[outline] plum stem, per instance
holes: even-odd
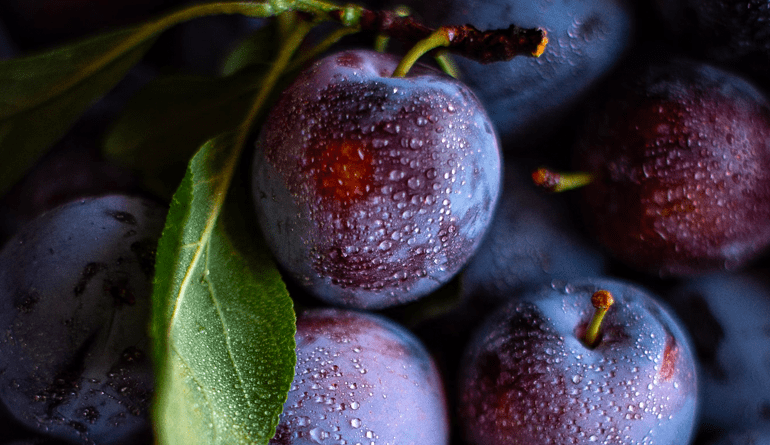
[[[606,290],[598,290],[592,295],[591,300],[592,304],[596,310],[586,330],[583,341],[588,347],[595,347],[599,339],[602,322],[608,310],[614,302],[614,298],[610,292]]]
[[[393,73],[392,77],[397,78],[405,77],[418,59],[430,51],[437,48],[449,46],[452,39],[450,28],[440,27],[426,38],[418,42],[401,60]]]
[[[544,167],[535,170],[532,174],[532,181],[538,186],[552,192],[561,192],[571,190],[585,186],[591,183],[596,178],[592,173],[582,172],[559,173]]]

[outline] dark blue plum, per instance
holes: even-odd
[[[543,55],[538,58],[517,57],[508,62],[485,65],[459,57],[455,58],[462,74],[461,79],[475,91],[487,109],[497,127],[506,150],[513,151],[534,145],[553,133],[553,129],[584,99],[591,88],[614,66],[630,43],[632,32],[632,8],[626,0],[575,0],[571,1],[533,0],[444,0],[439,2],[413,1],[397,2],[406,4],[420,17],[433,26],[471,24],[482,30],[506,28],[513,24],[529,28],[539,27],[546,30],[549,42]]]
[[[405,78],[390,78],[399,60],[396,56],[368,51],[347,51],[323,58],[298,77],[272,109],[258,139],[253,168],[253,193],[260,225],[278,261],[296,281],[327,303],[360,308],[381,308],[411,301],[431,292],[455,275],[476,249],[491,220],[500,193],[501,163],[496,134],[484,110],[468,87],[427,66],[415,66]]]
[[[153,386],[153,375],[149,355],[148,326],[155,250],[165,219],[166,208],[148,200],[120,195],[112,195],[69,203],[41,215],[14,236],[0,253],[0,328],[5,333],[0,339],[0,399],[9,413],[28,428],[73,443],[96,444],[130,444],[148,438],[151,430],[148,412]]]
[[[442,381],[432,359],[420,342],[411,332],[383,316],[344,309],[327,308],[310,310],[298,316],[296,339],[297,357],[296,374],[281,415],[275,438],[270,441],[271,445],[364,444],[375,443],[398,444],[445,445],[449,442],[448,416]]]
[[[700,381],[701,421],[702,429],[713,430],[736,429],[761,427],[770,429],[770,284],[767,277],[754,271],[737,274],[724,273],[692,279],[672,290],[667,297],[691,333],[702,370]]]
[[[578,279],[529,293],[501,307],[480,327],[467,347],[459,381],[459,416],[470,444],[569,444],[606,443],[676,445],[689,444],[696,419],[697,397],[697,376],[692,347],[687,334],[666,308],[647,292],[628,283],[609,279]],[[610,291],[615,301],[605,316],[597,344],[588,347],[582,339],[593,314],[592,295],[599,290]]]

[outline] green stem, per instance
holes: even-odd
[[[237,155],[233,157],[236,159],[240,157],[240,153],[248,138],[254,122],[264,107],[273,89],[279,80],[282,74],[286,72],[291,60],[305,37],[314,25],[310,22],[300,20],[292,34],[286,39],[281,48],[276,59],[271,65],[270,70],[266,75],[248,113],[238,129],[238,135],[236,141],[236,149]]]
[[[381,53],[385,53],[388,45],[390,41],[390,37],[386,34],[378,34],[375,39],[374,46],[375,51]]]
[[[447,30],[443,28],[439,28],[428,37],[420,41],[403,57],[393,73],[392,77],[405,77],[417,60],[428,52],[436,48],[448,46],[451,42]]]
[[[586,330],[583,340],[586,345],[591,348],[595,347],[599,339],[602,322],[607,312],[614,302],[614,298],[610,292],[606,290],[599,290],[594,293],[591,298],[592,304],[596,310]]]
[[[533,182],[538,186],[552,192],[561,192],[576,189],[587,185],[595,180],[595,175],[585,172],[559,173],[544,167],[536,170],[532,173]]]

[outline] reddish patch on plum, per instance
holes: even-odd
[[[667,382],[672,380],[676,373],[677,369],[677,363],[680,351],[678,343],[673,336],[667,335],[662,364],[659,375],[663,380]]]
[[[372,189],[372,175],[374,171],[373,157],[370,148],[362,141],[342,139],[344,140],[334,140],[314,146],[308,150],[308,156],[311,161],[310,166],[307,170],[316,170],[316,186],[321,198],[328,202],[337,203],[345,208],[365,198]]]

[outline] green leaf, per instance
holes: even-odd
[[[232,194],[225,205],[225,198],[237,159],[237,138],[230,133],[207,142],[191,161],[188,172],[174,197],[157,255],[152,328],[157,379],[154,419],[158,443],[192,445],[266,444],[273,435],[293,377],[296,358],[294,348],[295,317],[288,293],[265,246],[241,211],[244,206]]]
[[[109,61],[102,56],[127,39],[136,30],[127,29],[90,39],[45,53],[24,58],[0,61],[0,156],[0,195],[4,194],[53,144],[63,136],[82,113],[123,78],[129,69],[138,62],[155,39],[150,38],[140,41]]]
[[[235,75],[222,78],[214,78],[199,76],[171,76],[157,79],[133,97],[108,133],[104,146],[105,154],[140,173],[145,180],[146,186],[162,196],[170,196],[179,184],[185,173],[189,159],[202,144],[216,135],[234,130],[241,124],[251,105],[254,94],[264,73],[260,70],[248,70]]]
[[[0,197],[58,140],[62,137],[79,116],[97,99],[111,89],[142,56],[160,33],[172,26],[195,18],[219,14],[238,14],[261,18],[273,16],[291,5],[285,2],[220,2],[192,5],[140,26],[101,35],[38,55],[0,62],[0,164]]]

